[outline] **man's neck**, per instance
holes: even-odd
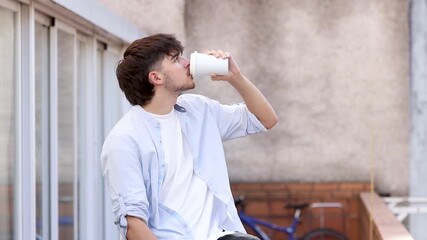
[[[151,113],[160,115],[164,115],[170,113],[176,103],[177,99],[177,97],[162,97],[164,98],[154,96],[150,103],[146,104],[147,105],[142,106],[144,110]]]

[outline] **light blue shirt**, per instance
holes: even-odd
[[[159,195],[165,175],[165,160],[161,140],[160,125],[158,121],[147,113],[141,106],[133,106],[129,112],[118,122],[105,140],[101,155],[101,161],[105,182],[108,189],[112,203],[112,207],[122,238],[125,239],[127,228],[126,215],[142,218],[159,239],[192,239],[191,232],[189,228],[179,215],[159,202]],[[247,108],[245,104],[222,105],[215,101],[200,95],[190,94],[184,94],[179,97],[175,106],[181,126],[183,137],[188,140],[194,160],[194,171],[207,185],[216,198],[214,209],[221,214],[221,229],[233,231],[245,232],[236,210],[233,197],[231,192],[222,142],[228,140],[266,131],[266,129],[259,121]]]

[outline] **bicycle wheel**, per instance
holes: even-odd
[[[320,229],[316,229],[312,230],[305,235],[304,236],[302,239],[305,240],[347,240],[347,237],[343,234],[334,230],[326,228],[318,228]]]

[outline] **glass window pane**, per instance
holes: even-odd
[[[86,143],[85,133],[86,133],[85,127],[85,123],[84,123],[86,115],[85,114],[85,101],[86,91],[85,84],[87,80],[87,72],[86,65],[87,67],[86,54],[85,56],[87,46],[85,41],[79,41],[77,54],[78,64],[78,94],[77,108],[78,116],[78,126],[77,124],[78,132],[78,161],[83,163],[85,155],[84,151]],[[80,168],[82,168],[85,166],[81,163]]]
[[[78,137],[78,147],[77,145],[78,153],[78,162],[79,168],[78,175],[78,185],[79,195],[80,201],[78,205],[78,212],[80,213],[78,223],[79,221],[79,239],[83,239],[85,238],[83,234],[87,231],[87,227],[86,220],[84,215],[87,214],[85,211],[88,207],[97,207],[95,206],[89,206],[87,201],[85,201],[86,196],[85,195],[87,188],[88,184],[84,182],[86,178],[82,179],[82,177],[86,177],[85,164],[88,160],[86,157],[86,147],[87,143],[86,138],[86,133],[87,133],[85,121],[86,116],[85,112],[86,108],[85,101],[86,91],[85,84],[88,78],[87,73],[87,55],[86,57],[87,46],[86,42],[82,41],[78,41],[77,62],[77,69],[78,73],[77,86],[78,99],[77,103],[78,123],[77,121]],[[92,191],[95,189],[91,189]]]
[[[97,107],[97,127],[98,139],[96,139],[100,142],[103,142],[104,138],[104,129],[103,120],[104,116],[103,107],[103,91],[97,91],[97,103],[99,104]],[[96,86],[97,89],[104,89],[103,82],[103,52],[104,50],[99,47],[97,49],[97,54],[96,69],[97,73]],[[101,153],[101,145],[98,145],[98,147],[97,152]]]
[[[36,234],[44,239],[48,236],[49,232],[49,171],[48,173],[49,165],[49,104],[48,100],[49,92],[49,83],[48,79],[49,73],[49,31],[48,27],[36,22],[35,27],[35,89],[36,101],[35,105],[36,109]]]
[[[14,81],[15,59],[14,50],[16,45],[14,22],[15,17],[13,12],[0,7],[0,239],[13,239],[13,211],[14,207],[13,194],[14,189],[13,180],[15,141],[15,125],[14,100],[15,96],[14,92]]]
[[[74,68],[74,35],[58,30],[58,35],[58,122],[58,171],[59,225],[59,238],[65,240],[70,240],[74,239],[74,231],[76,219],[74,208],[76,203],[75,184],[75,166],[76,162],[75,143],[75,108]]]

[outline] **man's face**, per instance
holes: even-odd
[[[194,88],[195,84],[189,70],[189,60],[181,56],[175,58],[167,56],[163,59],[162,66],[162,72],[164,75],[164,87],[168,90],[174,92],[180,92]]]

